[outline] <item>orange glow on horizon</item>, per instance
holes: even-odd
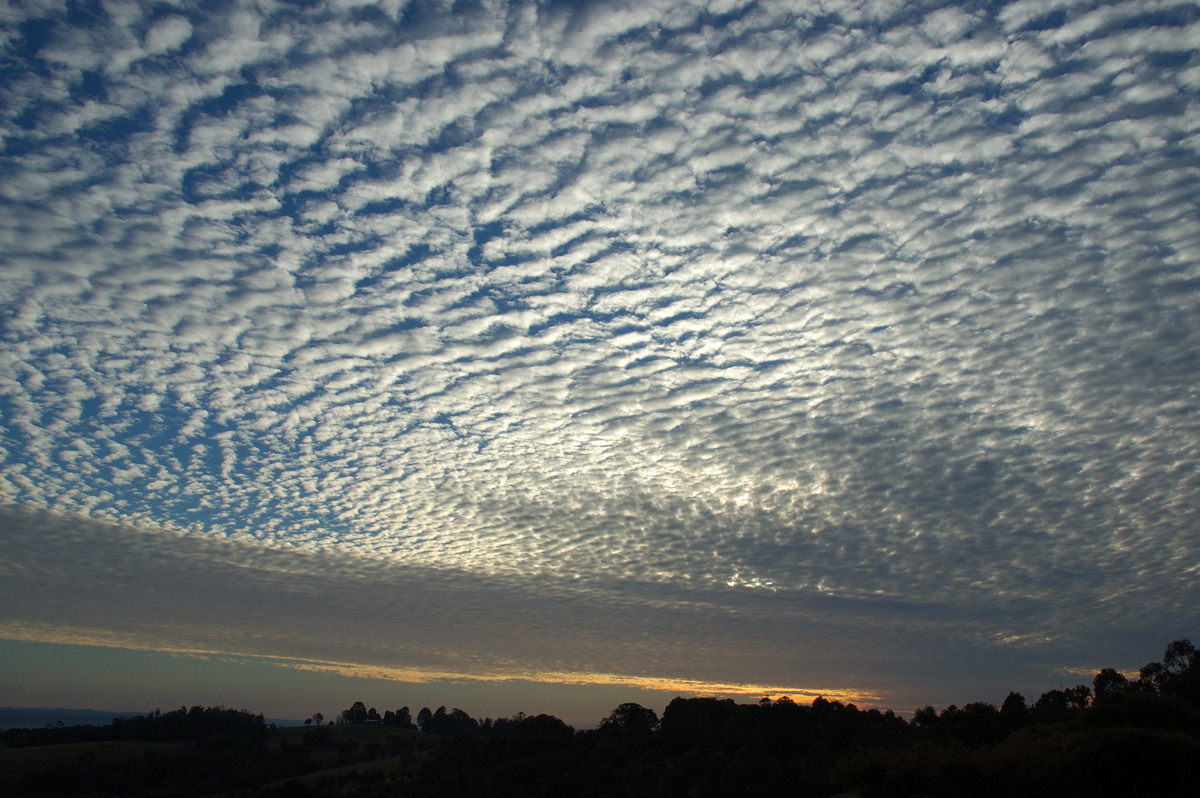
[[[278,662],[281,666],[300,670],[331,673],[348,677],[412,683],[427,683],[439,681],[466,680],[497,683],[514,681],[585,686],[625,686],[640,690],[687,694],[691,696],[744,697],[754,698],[787,696],[798,702],[810,702],[819,697],[847,702],[873,704],[881,699],[875,694],[849,689],[820,689],[748,683],[713,682],[683,678],[601,673],[538,671],[503,673],[469,674],[325,662]]]
[[[466,681],[497,683],[521,681],[557,685],[627,687],[635,690],[674,693],[691,697],[703,696],[760,699],[765,696],[775,698],[786,696],[799,703],[810,702],[819,697],[869,706],[877,705],[881,698],[876,694],[847,688],[823,689],[750,683],[714,682],[686,678],[628,674],[595,673],[529,670],[472,674],[431,669],[405,668],[322,661],[246,652],[163,646],[134,636],[66,628],[38,628],[23,624],[0,624],[0,637],[19,641],[122,649],[200,658],[226,657],[260,661],[278,667],[294,670],[353,678],[416,684],[428,684],[445,681]]]

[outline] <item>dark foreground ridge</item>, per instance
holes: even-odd
[[[1134,679],[1105,668],[1087,685],[1048,691],[1031,704],[1013,692],[998,706],[981,702],[940,710],[925,706],[907,721],[892,713],[819,698],[806,707],[784,698],[748,704],[710,698],[676,698],[661,714],[632,702],[618,706],[593,730],[578,733],[558,718],[542,714],[478,720],[458,709],[376,711],[359,701],[329,722],[317,714],[302,727],[280,728],[245,710],[196,707],[115,720],[107,726],[60,726],[0,731],[0,796],[362,796],[548,796],[727,796],[740,793],[774,796],[931,796],[1101,797],[1158,794],[1193,794],[1200,760],[1200,655],[1187,639],[1168,644],[1162,661],[1147,664]]]

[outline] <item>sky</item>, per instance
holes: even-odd
[[[1200,626],[1200,13],[1193,2],[547,1],[73,2],[11,0],[0,7],[0,645],[0,704],[138,709],[210,702],[292,718],[351,705],[457,705],[475,716],[547,712],[584,726],[627,699],[660,709],[674,695],[830,697],[905,711],[1086,683],[1098,668],[1136,669]]]

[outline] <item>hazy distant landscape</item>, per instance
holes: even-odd
[[[133,712],[119,712],[91,709],[62,709],[40,708],[0,707],[0,730],[15,728],[38,728],[58,723],[69,725],[94,725],[111,723],[114,718],[119,716],[130,717],[139,713]]]
[[[79,725],[105,725],[111,723],[115,717],[128,718],[143,714],[135,711],[114,711],[90,709],[0,707],[0,730],[19,728],[40,728],[61,724],[68,726]],[[282,726],[302,725],[302,720],[269,718],[267,722]]]
[[[998,706],[984,701],[942,708],[923,707],[906,719],[893,713],[820,698],[805,706],[785,697],[748,704],[706,697],[677,698],[660,712],[631,702],[619,705],[593,729],[579,732],[554,716],[544,714],[478,719],[458,707],[377,709],[358,701],[330,720],[315,714],[296,727],[283,728],[247,711],[200,706],[113,720],[111,724],[10,730],[0,733],[0,792],[5,795],[152,796],[448,796],[726,796],[739,791],[768,796],[1054,796],[1186,795],[1195,785],[1196,762],[1200,760],[1200,653],[1185,639],[1167,645],[1162,660],[1148,663],[1133,677],[1104,668],[1087,684],[1046,691],[1033,701],[1011,691]]]

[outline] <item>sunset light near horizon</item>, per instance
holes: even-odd
[[[364,702],[456,703],[475,715],[545,711],[582,725],[623,700],[661,705],[673,695],[828,697],[899,710],[1041,692],[1103,667],[1137,669],[1172,639],[1200,635],[1200,20],[1195,2],[496,2],[69,2],[13,0],[0,12],[0,652],[16,665],[0,674],[0,705],[132,709],[217,702],[290,718]]]

